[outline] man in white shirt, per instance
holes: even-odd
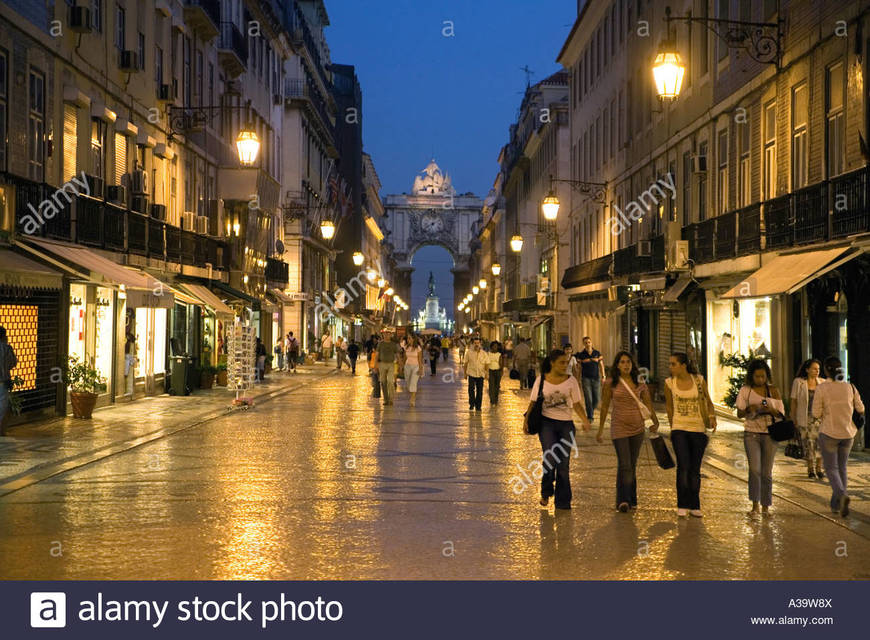
[[[468,378],[469,411],[481,411],[482,403],[483,382],[488,370],[488,354],[481,349],[481,341],[479,337],[475,337],[472,342],[471,349],[467,352],[463,370]]]

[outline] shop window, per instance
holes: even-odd
[[[10,372],[11,378],[20,377],[23,381],[22,385],[16,387],[16,391],[37,389],[37,345],[39,312],[37,305],[0,304],[0,325],[6,328],[8,342],[15,352],[17,359],[17,365]]]
[[[69,332],[69,339],[68,352],[70,356],[75,356],[79,361],[86,362],[86,298],[87,294],[85,285],[79,284],[70,284]]]
[[[712,366],[710,380],[713,400],[721,404],[729,388],[729,377],[734,374],[732,369],[718,366],[719,354],[729,355],[736,353],[747,355],[750,351],[754,353],[771,351],[771,302],[768,297],[735,301],[731,300],[720,300],[711,302],[710,313],[709,351]]]
[[[94,366],[99,371],[101,376],[111,379],[113,367],[113,349],[114,317],[113,292],[110,288],[97,287],[95,302],[95,335]]]

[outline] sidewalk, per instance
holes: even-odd
[[[189,396],[172,396],[165,394],[95,409],[92,420],[82,420],[68,416],[12,427],[6,437],[0,438],[0,496],[4,495],[63,472],[208,421],[236,410],[230,406],[235,394],[222,386],[207,390],[198,390]],[[277,395],[291,392],[334,372],[334,363],[328,361],[298,367],[299,374],[271,371],[263,383],[258,383],[246,395],[254,399],[255,405]]]

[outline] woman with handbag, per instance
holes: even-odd
[[[707,392],[705,381],[686,353],[678,352],[671,355],[669,362],[671,377],[667,378],[665,390],[666,408],[671,430],[671,440],[677,460],[676,483],[678,503],[677,513],[680,518],[690,514],[695,517],[703,517],[700,505],[701,465],[708,438],[706,430],[716,431],[716,420],[713,403]]]
[[[824,367],[829,381],[817,388],[813,404],[812,415],[821,420],[819,431],[819,448],[824,461],[824,468],[832,489],[830,504],[832,512],[838,513],[843,517],[848,516],[850,499],[847,493],[847,463],[853,441],[859,427],[856,422],[863,424],[864,420],[865,407],[855,386],[846,381],[841,361],[835,357],[830,357],[825,360]]]
[[[617,455],[618,465],[616,484],[616,509],[624,513],[637,506],[636,464],[644,438],[645,420],[652,420],[651,433],[656,433],[659,425],[646,384],[639,381],[639,370],[631,354],[621,350],[616,356],[610,369],[609,384],[604,384],[600,413],[600,422],[596,440],[603,443],[603,433],[607,416],[612,403],[613,409],[611,420],[611,438]]]
[[[816,359],[811,359],[804,362],[793,382],[790,397],[790,418],[795,424],[799,431],[805,459],[807,463],[808,477],[813,478],[823,479],[822,458],[818,446],[819,422],[812,414],[815,392],[819,384],[826,381],[820,377],[821,369],[821,362]]]
[[[758,513],[760,502],[762,515],[768,515],[772,499],[772,471],[778,443],[769,432],[769,428],[777,416],[783,416],[785,409],[779,391],[775,386],[771,386],[771,370],[763,359],[755,359],[749,363],[744,383],[736,398],[736,405],[738,418],[744,419],[744,444],[749,466],[749,478],[748,487],[752,508],[750,514]]]
[[[575,430],[573,421],[572,410],[581,417],[583,431],[589,431],[590,423],[586,417],[584,399],[577,380],[567,372],[568,359],[563,350],[552,350],[542,364],[542,376],[537,378],[532,386],[530,403],[525,415],[524,432],[531,434],[537,431],[543,452],[543,475],[541,479],[541,506],[547,506],[550,496],[555,496],[555,509],[569,509],[572,496],[569,472],[570,453],[573,447]],[[540,402],[540,419],[533,418],[534,424],[529,420],[534,416],[537,402]]]
[[[423,367],[423,349],[419,339],[416,335],[411,335],[404,342],[404,377],[407,390],[410,395],[409,406],[413,408],[416,404],[416,395],[420,373]]]

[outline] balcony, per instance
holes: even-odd
[[[210,41],[219,35],[220,15],[220,0],[185,0],[184,3],[183,15],[185,23],[196,33],[206,41]]]
[[[823,182],[793,192],[792,197],[794,228],[794,244],[805,244],[825,241],[828,237],[828,216],[827,183]]]
[[[832,238],[838,238],[870,230],[870,200],[868,171],[866,168],[830,179],[829,195],[831,200],[830,207],[832,211]]]
[[[330,117],[330,113],[327,103],[320,94],[319,91],[304,80],[286,78],[284,86],[284,98],[291,103],[296,103],[309,108],[320,120],[324,131],[332,138],[334,125],[334,119]]]
[[[761,240],[762,236],[761,221],[761,203],[756,203],[740,209],[736,211],[738,233],[737,242],[736,255],[741,256],[747,255],[761,251]]]
[[[611,255],[607,255],[581,264],[572,266],[565,270],[561,284],[563,288],[571,288],[609,280],[609,272],[613,259]]]
[[[306,18],[296,3],[293,3],[293,11],[290,16],[290,23],[288,27],[291,43],[297,49],[303,47],[306,51],[315,68],[314,70],[319,74],[323,83],[327,87],[331,85],[331,81],[326,72],[321,61],[319,50],[308,26]]]
[[[732,211],[719,216],[715,219],[716,225],[714,239],[714,253],[717,260],[736,257],[736,239],[737,211]]]
[[[789,247],[793,242],[793,236],[791,202],[792,194],[786,194],[764,202],[764,213],[766,246],[767,250]]]
[[[246,38],[234,23],[223,21],[220,25],[220,37],[218,45],[218,59],[221,66],[229,78],[236,78],[246,70],[248,58],[248,44]]]
[[[634,274],[645,273],[651,271],[652,261],[652,256],[639,256],[637,244],[617,250],[613,254],[613,272],[615,276],[626,276]]]
[[[72,231],[72,204],[66,200],[66,196],[59,196],[54,198],[55,189],[46,184],[36,182],[10,175],[5,175],[4,180],[15,187],[15,213],[16,227],[19,234],[63,240],[70,240]],[[33,209],[39,211],[41,203],[45,202],[50,198],[54,199],[55,205],[60,205],[60,209],[55,215],[41,223],[35,218]],[[28,224],[32,218],[37,226],[35,230]]]
[[[268,256],[266,260],[265,277],[267,282],[283,289],[289,284],[289,265],[282,261]]]

